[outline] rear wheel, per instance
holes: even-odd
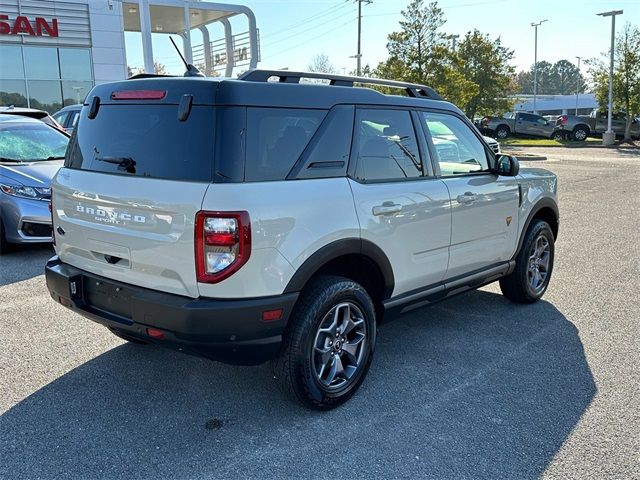
[[[516,266],[513,272],[499,281],[503,295],[512,301],[520,303],[532,303],[541,298],[548,286],[552,274],[554,258],[554,236],[549,224],[543,220],[535,219],[530,225],[525,235],[522,247],[516,258]]]
[[[554,140],[558,141],[562,141],[565,140],[565,135],[563,132],[557,131],[553,133],[551,138]]]
[[[590,132],[588,128],[588,127],[581,125],[574,127],[572,134],[573,139],[577,141],[585,141],[587,138]]]
[[[309,407],[324,410],[335,408],[349,399],[358,389],[365,377],[372,359],[376,335],[375,309],[369,296],[361,285],[344,277],[324,276],[315,279],[303,291],[290,320],[279,355],[272,363],[274,375],[283,391]]]
[[[496,130],[496,137],[499,139],[506,139],[508,136],[510,132],[509,128],[507,126],[501,125]]]

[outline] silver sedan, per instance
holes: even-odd
[[[0,115],[0,254],[7,253],[13,244],[50,242],[52,230],[49,206],[51,195],[50,186],[51,180],[62,165],[69,137],[64,133],[38,120],[12,115]]]

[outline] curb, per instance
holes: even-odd
[[[520,144],[516,145],[500,145],[500,149],[517,149],[522,147],[529,148],[561,148],[574,149],[595,148],[618,149],[640,149],[640,146],[622,145],[603,146],[602,144],[591,145],[587,144],[583,145],[548,145],[526,144]]]
[[[525,154],[521,155],[516,154],[514,155],[518,160],[519,161],[543,161],[547,160],[547,156],[535,155],[529,155]]]

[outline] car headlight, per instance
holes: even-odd
[[[5,194],[17,197],[41,200],[49,200],[51,195],[51,188],[35,187],[22,185],[0,184],[0,189]]]

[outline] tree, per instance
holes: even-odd
[[[564,59],[552,64],[546,61],[541,61],[537,63],[537,74],[538,80],[537,87],[537,93],[544,95],[566,95],[575,94],[577,86],[580,93],[585,92],[586,80],[579,71],[576,65]],[[529,71],[521,71],[515,77],[515,81],[519,93],[526,94],[533,94],[534,65]]]
[[[514,102],[507,97],[513,90],[512,80],[514,73],[514,68],[508,63],[513,57],[513,51],[503,46],[499,37],[493,41],[488,35],[480,33],[477,29],[467,33],[455,53],[456,57],[456,68],[463,78],[475,84],[475,92],[464,106],[465,113],[469,118],[473,118],[478,114],[483,115],[510,110]]]
[[[401,31],[390,33],[387,46],[390,56],[386,61],[380,63],[374,71],[374,76],[428,85],[435,89],[445,98],[460,105],[466,103],[470,94],[474,93],[474,86],[455,69],[455,55],[449,50],[444,38],[445,34],[440,29],[445,23],[444,14],[435,1],[425,6],[424,0],[413,0],[402,13],[403,18],[400,22]],[[396,93],[397,91],[383,88],[379,90]]]
[[[616,39],[614,57],[613,92],[613,106],[615,111],[625,110],[627,118],[624,137],[625,141],[631,141],[630,129],[634,118],[640,114],[640,29],[627,23]],[[591,78],[598,104],[601,109],[606,110],[608,106],[609,52],[603,55],[607,60],[593,59],[589,61]]]
[[[497,110],[508,110],[511,106],[511,102],[505,98],[512,89],[513,68],[507,63],[512,57],[513,53],[501,45],[500,39],[493,40],[477,31],[469,32],[460,44],[457,51],[451,50],[441,28],[445,23],[444,15],[436,1],[425,5],[423,0],[413,0],[402,13],[403,18],[400,22],[401,31],[390,33],[387,46],[390,56],[386,61],[379,64],[375,72],[376,76],[429,85],[443,97],[459,106],[471,117],[479,113],[493,113]]]
[[[337,70],[334,65],[330,62],[329,57],[325,54],[319,54],[314,56],[308,66],[308,70],[311,72],[326,73],[337,73]]]
[[[160,63],[158,60],[154,60],[154,73],[160,75],[167,75],[168,73],[164,64]]]
[[[439,30],[445,23],[443,10],[438,7],[437,2],[432,2],[425,6],[423,0],[413,0],[401,14],[403,18],[400,22],[401,31],[389,34],[387,48],[393,61],[400,61],[404,63],[410,74],[418,80],[422,80],[429,75],[434,62],[433,54],[436,46],[444,41],[444,33]]]

